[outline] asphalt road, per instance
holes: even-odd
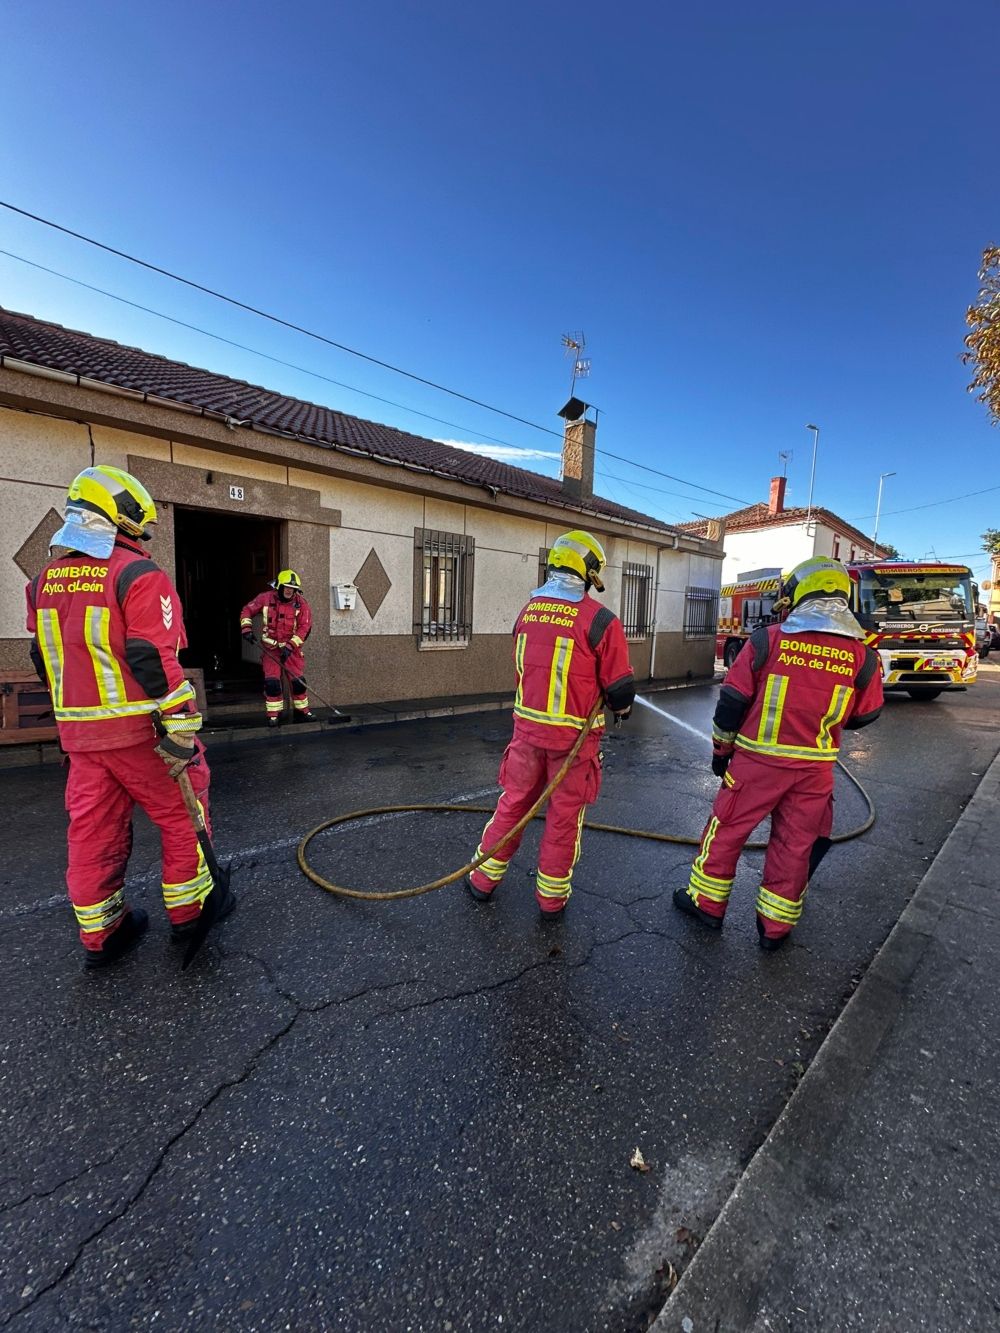
[[[358,904],[330,898],[301,877],[293,861],[300,833],[335,813],[378,803],[487,798],[510,725],[500,713],[233,746],[212,753],[218,846],[235,857],[240,908],[192,970],[182,976],[158,901],[155,837],[137,820],[133,899],[150,907],[154,923],[137,956],[104,974],[82,975],[70,912],[62,901],[62,773],[55,767],[0,772],[0,906],[5,977],[0,1055],[0,1321],[15,1329],[272,1330],[625,1333],[646,1328],[670,1275],[694,1250],[1000,746],[1000,673],[988,671],[974,690],[926,705],[890,698],[880,724],[848,739],[845,757],[873,795],[880,818],[871,834],[830,854],[817,876],[792,948],[766,956],[756,946],[752,899],[760,856],[746,856],[724,931],[712,936],[671,908],[670,890],[685,879],[690,852],[601,834],[588,836],[566,920],[540,924],[533,901],[530,837],[495,903],[477,904],[457,887],[398,904]],[[699,833],[716,786],[695,736],[639,711],[608,743],[604,790],[594,816],[604,822]],[[483,816],[397,816],[322,836],[314,860],[321,873],[360,887],[404,887],[462,863],[475,847]],[[657,695],[658,702],[701,730],[709,726],[713,689]],[[861,801],[844,785],[836,810],[840,829],[863,817]],[[636,1146],[651,1168],[643,1174],[628,1166]]]

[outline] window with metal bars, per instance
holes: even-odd
[[[701,638],[714,638],[717,634],[719,593],[717,589],[692,586],[688,586],[685,591],[684,637],[688,639]]]
[[[414,629],[422,642],[465,642],[471,637],[474,557],[474,537],[426,529],[415,529],[414,596]]]
[[[640,638],[648,636],[652,629],[651,619],[652,601],[652,566],[641,564],[627,563],[622,566],[622,580],[621,619],[626,638]]]

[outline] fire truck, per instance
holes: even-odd
[[[780,618],[773,613],[773,608],[780,595],[781,568],[765,568],[744,573],[736,582],[722,587],[720,592],[719,617],[716,645],[716,656],[721,658],[727,670],[732,666],[744,642],[757,627],[774,623]]]
[[[962,690],[976,680],[978,665],[975,635],[975,608],[978,592],[969,567],[942,563],[887,561],[846,565],[852,584],[851,609],[865,633],[865,641],[879,652],[885,691],[906,691],[912,698],[924,701],[933,699],[946,690]],[[716,651],[728,670],[746,638],[759,626],[777,622],[774,606],[780,595],[781,570],[769,568],[749,572],[721,589]]]

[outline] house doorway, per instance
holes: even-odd
[[[174,515],[177,586],[183,606],[189,646],[181,655],[184,665],[202,668],[207,689],[214,698],[260,692],[259,650],[242,641],[239,620],[242,607],[270,584],[279,571],[282,521],[275,519],[248,517],[177,507]]]

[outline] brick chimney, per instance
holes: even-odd
[[[585,419],[565,422],[562,456],[562,487],[566,495],[580,501],[590,500],[593,496],[595,456],[596,423]]]
[[[768,508],[769,515],[774,516],[783,512],[786,486],[786,477],[772,477],[770,485],[770,494]]]

